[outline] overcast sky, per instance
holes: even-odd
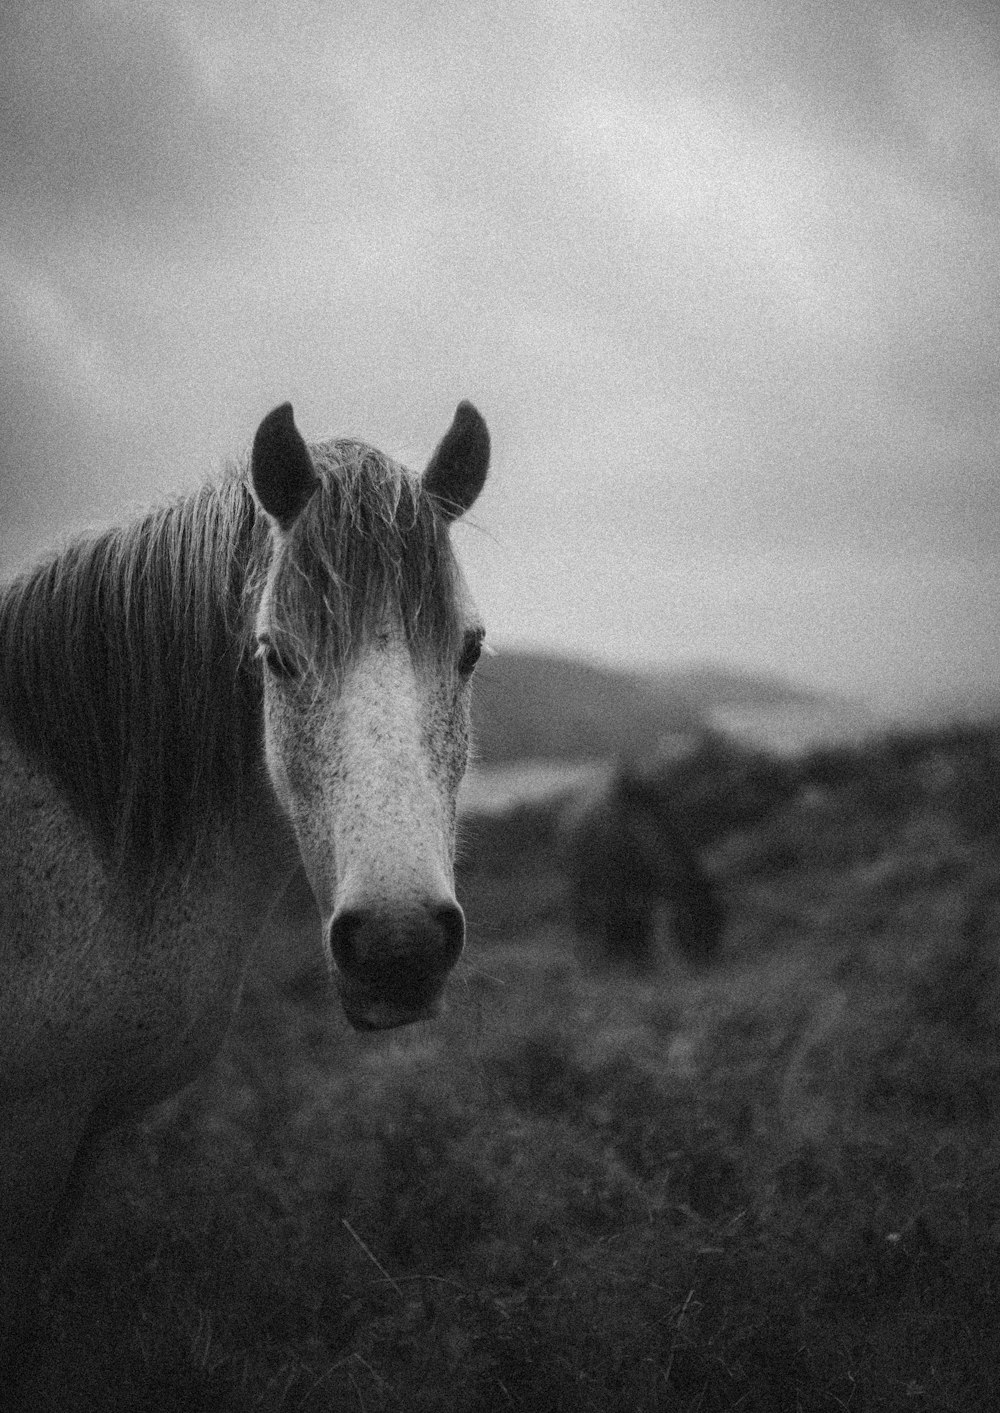
[[[494,639],[655,666],[709,660],[748,665],[887,705],[1000,680],[998,479],[1000,331],[1000,8],[993,4],[831,0],[533,0],[266,4],[261,0],[82,3],[4,0],[0,62],[0,562],[11,570],[65,530],[100,523],[187,485],[248,443],[262,414],[288,397],[307,436],[358,435],[420,467],[464,396],[478,404],[493,432],[494,473],[458,544]]]

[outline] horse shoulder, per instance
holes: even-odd
[[[51,776],[0,734],[0,948],[0,964],[6,973],[18,961],[17,934],[34,928],[34,936],[21,938],[30,954],[40,950],[52,953],[63,932],[75,938],[90,909],[97,913],[106,878],[89,830],[75,815]]]
[[[54,780],[0,734],[0,1082],[8,1095],[50,1079],[58,1086],[62,1075],[84,1075],[94,1104],[123,1115],[144,1109],[187,1083],[218,1049],[237,1003],[242,976],[260,918],[249,916],[246,899],[255,900],[252,880],[241,878],[228,857],[194,869],[179,880],[164,880],[151,911],[142,911],[135,893],[112,875],[88,828],[66,802]]]

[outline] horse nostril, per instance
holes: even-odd
[[[449,968],[453,966],[460,956],[464,946],[465,934],[465,921],[462,909],[456,904],[444,904],[434,910],[434,918],[440,929],[444,940],[442,959],[445,966]]]
[[[350,975],[363,961],[358,944],[359,936],[365,925],[364,913],[352,910],[345,910],[333,918],[330,929],[330,945],[333,959],[342,972]]]

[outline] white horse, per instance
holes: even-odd
[[[249,459],[177,503],[66,549],[14,581],[0,597],[0,1317],[12,1366],[42,1244],[57,1209],[67,1206],[101,1134],[186,1084],[217,1052],[234,1012],[252,944],[280,891],[301,860],[315,894],[346,1017],[359,1029],[395,1027],[432,1015],[465,936],[453,882],[455,800],[468,752],[470,681],[484,634],[449,545],[448,525],[474,502],[487,476],[490,437],[478,411],[464,402],[421,478],[356,441],[304,444],[287,403],[261,421]]]

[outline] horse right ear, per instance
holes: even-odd
[[[423,486],[436,500],[446,521],[457,519],[469,509],[478,496],[485,482],[490,459],[490,439],[486,423],[475,407],[469,401],[462,401],[457,408],[452,424],[434,453],[423,475]]]
[[[289,529],[320,484],[306,445],[294,422],[292,405],[287,402],[275,408],[261,421],[254,439],[251,460],[251,478],[254,491],[261,506],[283,531]]]

